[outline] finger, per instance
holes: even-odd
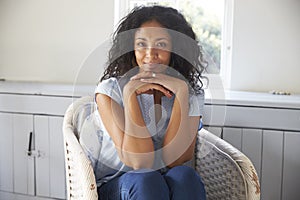
[[[144,71],[140,73],[139,73],[129,79],[132,80],[138,80],[142,78],[152,78],[157,76],[157,73],[148,71]]]
[[[163,80],[156,78],[158,77],[153,78],[155,77],[151,77],[149,78],[140,78],[139,80],[144,83],[152,83],[160,85],[164,85],[163,82]]]
[[[153,90],[155,90],[151,87],[141,87],[139,88],[135,90],[137,91],[135,91],[138,95],[143,94],[153,94]]]
[[[136,90],[137,95],[144,94],[153,94],[153,90],[143,90],[137,89],[139,90]]]
[[[136,91],[136,92],[138,95],[143,94],[153,94],[153,90],[155,90],[159,91],[165,95],[166,97],[171,98],[173,95],[173,93],[169,91],[169,90],[162,86],[157,84],[148,84],[146,85],[145,85],[141,87],[139,87]]]
[[[160,86],[168,90],[169,89],[165,87],[164,81],[155,77],[156,78],[147,78],[147,79],[145,78],[141,78],[140,81],[144,83],[154,84],[155,85]]]
[[[152,85],[154,85],[153,89],[157,90],[163,93],[166,97],[171,98],[173,96],[172,92],[167,89],[164,87],[160,85],[154,84]]]

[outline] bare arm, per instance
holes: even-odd
[[[147,93],[147,91],[155,89],[160,90],[166,90],[160,86],[153,84],[147,84],[137,81],[130,81],[124,88],[123,92],[124,100],[124,109],[109,97],[103,94],[97,94],[96,99],[100,116],[117,149],[120,160],[125,164],[135,169],[144,168],[151,168],[154,160],[154,147],[152,139],[145,124],[136,96],[142,93]]]
[[[173,167],[178,165],[182,165],[185,162],[191,160],[194,154],[194,150],[196,141],[196,135],[199,123],[200,117],[197,116],[193,117],[188,116],[189,109],[188,104],[188,95],[179,92],[176,96],[174,103],[170,120],[166,133],[163,145],[164,147],[163,154],[163,158],[168,167]]]
[[[124,102],[125,124],[123,142],[122,146],[124,159],[129,161],[133,168],[151,168],[153,164],[154,156],[154,147],[152,139],[145,124],[139,105],[137,99],[137,92],[132,92],[135,88],[131,84],[127,84],[124,89],[123,93],[124,97]]]
[[[118,152],[119,157],[122,162],[128,166],[135,168],[133,169],[144,168],[151,168],[152,166],[154,157],[153,152],[153,143],[151,137],[147,137],[148,132],[147,131],[141,116],[141,113],[135,97],[132,95],[124,102],[125,110],[113,100],[109,97],[103,94],[97,94],[96,99],[100,116],[102,120],[104,125],[111,137],[113,141]],[[139,128],[139,133],[142,132],[143,133],[143,137],[135,134],[135,133]],[[131,124],[135,122],[139,124],[139,126],[133,125]]]

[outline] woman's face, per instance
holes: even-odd
[[[140,28],[136,31],[134,39],[134,49],[135,53],[136,61],[138,65],[142,70],[146,71],[161,72],[165,70],[169,64],[171,55],[172,44],[171,37],[165,28],[161,24],[154,20],[143,23]]]

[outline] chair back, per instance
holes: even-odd
[[[77,100],[70,105],[67,110],[64,117],[63,128],[64,147],[65,157],[66,176],[67,194],[67,199],[70,200],[98,200],[97,187],[94,172],[90,161],[87,157],[78,141],[79,140],[81,127],[83,123],[87,116],[91,114],[95,109],[95,105],[92,97],[84,97]]]

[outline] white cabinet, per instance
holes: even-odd
[[[4,84],[0,83],[0,164],[0,199],[20,199],[33,200],[66,199],[66,192],[63,139],[62,127],[64,114],[68,106],[72,103],[74,99],[72,95],[73,91],[73,87],[68,87],[37,84],[30,85],[15,83],[12,88],[10,83]],[[37,91],[35,87],[39,88]]]
[[[255,129],[232,127],[207,127],[208,129],[218,136],[224,139],[243,152],[251,160],[255,167],[259,176],[261,185],[261,199],[264,200],[272,199],[277,200],[284,199],[293,200],[298,200],[300,196],[299,188],[300,182],[300,175],[299,171],[300,167],[300,132],[294,131],[285,131],[261,129]]]
[[[284,97],[268,94],[258,94],[252,95],[231,98],[226,97],[226,101],[215,100],[207,101],[203,120],[205,127],[218,136],[227,141],[240,150],[250,158],[256,169],[260,179],[261,189],[261,199],[264,200],[296,200],[300,199],[300,193],[299,189],[300,181],[300,175],[299,171],[300,167],[300,96],[284,96]]]
[[[64,157],[63,148],[62,127],[63,117],[53,116],[49,116],[9,113],[0,113],[0,123],[1,127],[0,134],[1,139],[0,144],[1,153],[0,156],[0,190],[3,192],[13,193],[32,196],[65,199],[66,195],[65,190]]]

